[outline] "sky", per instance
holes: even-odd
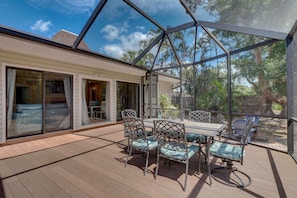
[[[58,32],[62,29],[77,35],[79,34],[99,2],[99,0],[0,0],[0,22],[1,26],[12,28],[20,31],[48,39],[50,39]],[[149,31],[158,29],[154,24],[150,22],[134,10],[121,0],[109,0],[96,21],[96,26],[92,27],[84,39],[92,51],[98,52],[112,57],[119,58],[128,50],[136,50],[140,47],[138,44],[140,40],[149,40],[154,35],[149,35]],[[175,26],[190,21],[188,15],[186,21],[181,17],[176,17],[176,14],[186,15],[178,0],[152,0],[148,1],[140,0],[133,0],[132,2],[144,10],[163,27]],[[175,20],[170,16],[172,12],[175,16]],[[179,10],[175,9],[179,6]]]
[[[65,30],[76,35],[80,34],[81,31],[98,4],[100,0],[0,0],[0,25],[18,30],[27,33],[48,39],[51,39],[58,31]],[[83,39],[91,51],[114,58],[119,59],[129,51],[140,51],[139,41],[149,41],[154,35],[150,33],[153,31],[158,31],[158,27],[133,9],[122,0],[108,0],[103,9],[86,35]],[[169,27],[173,27],[190,22],[193,22],[190,16],[186,12],[178,0],[129,0],[142,10],[161,26],[165,29]],[[202,6],[198,6],[195,15],[198,20],[213,22],[217,20],[215,16],[211,16]],[[189,47],[193,44],[193,39],[188,42]],[[278,30],[284,29],[277,26]],[[297,5],[297,1],[293,2]]]
[[[96,6],[99,0],[0,0],[0,10],[1,8],[0,17],[0,21],[1,25],[3,25],[27,32],[31,34],[40,36],[48,38],[51,38],[55,33],[61,29],[67,29],[71,32],[78,34],[86,22],[89,17]]]

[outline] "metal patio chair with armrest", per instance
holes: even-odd
[[[132,149],[134,149],[142,152],[146,154],[146,160],[144,170],[144,175],[146,175],[146,173],[148,165],[149,155],[150,151],[151,151],[157,148],[157,141],[155,137],[153,136],[148,136],[143,123],[143,119],[137,117],[131,116],[125,116],[124,119],[124,136],[128,138],[127,157],[126,156],[125,167],[126,167],[128,160],[131,156],[132,152]]]
[[[157,176],[159,169],[159,161],[160,157],[182,163],[186,165],[185,179],[184,186],[183,190],[186,191],[188,171],[189,162],[190,158],[194,156],[199,150],[199,146],[192,143],[188,143],[187,140],[185,130],[185,125],[179,122],[172,121],[166,120],[154,120],[154,129],[158,143],[157,156],[157,164],[155,172],[155,180]]]
[[[122,118],[124,119],[124,117],[128,116],[137,117],[137,113],[136,110],[132,109],[124,109],[126,110],[122,110],[121,113]],[[147,135],[150,136],[152,136],[153,135],[153,131],[147,131]]]
[[[255,115],[247,115],[246,118],[246,120],[251,119],[252,119],[253,123],[253,126],[251,130],[250,139],[256,140],[254,139],[256,139],[257,131],[258,127],[260,127],[259,124],[259,117]]]
[[[194,111],[190,111],[189,114],[189,121],[196,122],[201,122],[210,123],[211,117],[211,113],[206,111],[200,110],[196,110]],[[201,150],[202,146],[201,146],[202,144],[206,145],[207,141],[207,137],[203,135],[196,134],[189,132],[187,134],[187,141],[190,142],[196,142],[199,144],[200,150],[206,158],[206,153]],[[200,155],[200,152],[199,153]]]
[[[247,139],[251,131],[252,125],[252,120],[248,120],[247,124],[246,124],[243,132],[241,138],[240,142],[230,142],[230,140],[227,142],[223,142],[218,140],[214,140],[214,141],[210,146],[209,151],[210,155],[217,157],[222,159],[223,163],[226,163],[226,166],[221,166],[214,168],[211,172],[211,176],[215,179],[219,177],[215,177],[213,173],[215,173],[218,169],[222,169],[227,170],[227,181],[223,182],[224,183],[231,186],[245,187],[251,184],[251,178],[245,173],[241,171],[240,171],[235,167],[233,167],[233,161],[241,163],[242,166],[243,164],[243,158],[245,155],[245,147],[247,144]],[[241,178],[238,173],[245,176],[248,180],[247,184]],[[234,179],[232,176],[232,172],[235,177]],[[233,179],[233,182],[229,181]]]
[[[240,140],[248,122],[248,120],[246,119],[238,118],[233,121],[232,128],[232,132],[233,133],[229,134],[229,138],[235,140]],[[251,133],[250,133],[247,138],[247,142],[249,143],[251,138]],[[252,127],[250,131],[254,133],[254,129]],[[251,119],[249,120],[252,120],[252,124],[253,124],[253,120]]]

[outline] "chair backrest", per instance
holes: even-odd
[[[143,120],[143,119],[137,117],[131,116],[126,116],[123,118],[124,122],[124,136],[129,138],[129,139],[133,141],[134,140],[142,138],[146,138],[146,134],[144,125]]]
[[[124,117],[129,116],[137,117],[137,113],[136,110],[130,109],[126,109],[122,111],[121,110],[121,115],[124,120]]]
[[[179,143],[186,144],[187,142],[187,140],[185,132],[185,127],[183,123],[167,120],[154,120],[154,132],[157,138],[159,146],[162,146],[166,144],[167,143],[174,142],[177,146]]]
[[[233,129],[235,134],[239,134],[242,135],[245,129],[248,122],[247,120],[243,119],[239,119],[241,118],[234,120],[233,123]]]
[[[257,116],[247,115],[246,118],[246,120],[252,119],[253,123],[258,124],[259,122],[259,117]]]
[[[211,119],[211,113],[206,111],[200,110],[196,110],[194,111],[190,111],[189,114],[189,119],[190,121],[203,122],[210,123]]]
[[[249,119],[246,123],[244,130],[242,134],[240,142],[242,146],[243,147],[247,144],[248,138],[250,134],[253,123],[252,119]]]
[[[89,106],[98,106],[99,105],[99,101],[95,100],[97,101],[89,101]]]

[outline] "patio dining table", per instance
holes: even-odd
[[[209,152],[209,147],[212,139],[222,131],[226,126],[226,124],[218,123],[212,123],[196,122],[185,120],[181,121],[177,121],[177,122],[183,123],[185,125],[185,129],[186,133],[197,134],[205,136],[207,136],[206,153],[207,153],[206,158],[207,163],[208,167],[208,175],[210,180],[210,184],[212,187],[211,171],[210,167]],[[149,118],[143,120],[144,122],[144,126],[148,128],[154,128],[153,120],[162,120],[158,118]],[[172,121],[176,121],[177,120],[170,120]]]

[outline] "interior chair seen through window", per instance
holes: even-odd
[[[195,144],[189,143],[187,141],[185,130],[185,125],[182,123],[173,121],[165,120],[154,120],[154,131],[157,138],[158,143],[157,158],[157,164],[155,174],[155,180],[158,174],[160,161],[160,157],[186,164],[184,187],[183,191],[186,191],[188,171],[189,162],[190,158],[194,156],[199,150],[199,146]]]
[[[245,147],[247,144],[247,139],[251,131],[252,125],[252,120],[248,120],[246,124],[241,137],[240,142],[230,141],[227,142],[225,141],[214,140],[209,149],[210,155],[215,156],[213,157],[221,158],[223,163],[226,163],[226,166],[219,166],[211,170],[211,177],[222,183],[227,185],[241,187],[245,187],[251,184],[251,178],[245,173],[239,170],[235,167],[233,167],[233,162],[239,162],[243,166],[243,159],[245,155]],[[222,176],[220,169],[225,170],[223,173],[225,177]]]
[[[144,126],[143,119],[132,116],[125,116],[124,119],[124,136],[128,138],[128,144],[127,155],[125,163],[125,167],[126,167],[128,160],[131,156],[132,152],[132,148],[133,149],[146,153],[146,160],[144,170],[144,175],[146,175],[148,165],[149,155],[150,151],[156,149],[157,147],[157,142],[154,136],[147,136],[147,133]]]
[[[101,101],[101,103],[100,107],[95,110],[95,113],[97,118],[106,119],[106,101]]]

